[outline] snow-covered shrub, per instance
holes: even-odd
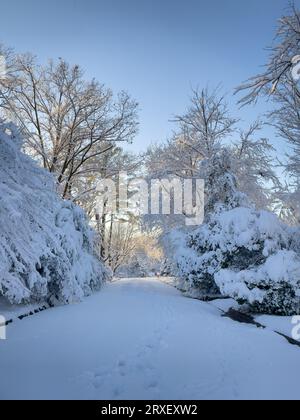
[[[177,242],[176,260],[182,288],[192,294],[204,299],[225,295],[235,298],[239,303],[247,303],[256,312],[279,314],[293,314],[299,312],[300,298],[300,254],[299,229],[289,227],[280,221],[275,214],[265,211],[256,211],[251,205],[246,196],[238,191],[236,180],[231,170],[230,156],[226,150],[214,156],[204,164],[206,168],[206,216],[204,224],[186,237],[181,243]]]
[[[11,125],[6,125],[2,123],[0,127],[0,294],[12,303],[19,303],[32,301],[47,300],[52,303],[69,303],[80,300],[84,296],[99,288],[109,274],[100,261],[93,255],[93,234],[82,210],[70,202],[61,200],[56,194],[53,178],[49,173],[40,168],[27,156],[20,152],[21,142],[16,129]]]
[[[185,254],[178,261],[181,276],[190,290],[199,292],[200,296],[209,297],[220,292],[224,295],[230,296],[236,299],[241,303],[248,303],[252,309],[258,312],[278,314],[295,314],[298,310],[300,299],[300,258],[293,249],[293,231],[279,220],[274,214],[264,211],[257,211],[252,208],[238,207],[233,209],[218,212],[211,216],[210,221],[202,226],[189,236]]]
[[[249,304],[252,310],[259,313],[263,313],[281,315],[293,315],[299,313],[300,307],[300,257],[292,251],[284,250],[268,257],[265,262],[259,266],[240,271],[228,270],[222,270],[217,273],[215,277],[217,283],[223,293],[234,298],[241,304],[245,303]]]

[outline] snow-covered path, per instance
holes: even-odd
[[[0,342],[0,399],[25,398],[116,399],[197,399],[256,398],[300,398],[300,349],[289,345],[284,339],[269,331],[246,325],[241,325],[220,316],[220,312],[212,305],[185,298],[176,290],[154,279],[121,280],[108,285],[100,292],[85,300],[82,304],[51,309],[21,321],[15,322],[8,327],[8,339]]]

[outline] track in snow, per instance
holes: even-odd
[[[0,399],[8,399],[211,399],[280,399],[300,399],[300,349],[290,346],[284,339],[267,330],[260,330],[253,326],[239,325],[228,319],[222,318],[218,309],[209,304],[184,298],[178,291],[154,279],[126,279],[107,285],[102,291],[87,299],[82,304],[51,309],[24,320],[15,322],[8,327],[8,341],[0,341]]]

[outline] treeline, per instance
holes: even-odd
[[[232,114],[226,98],[220,88],[212,89],[206,88],[193,90],[190,103],[185,113],[174,118],[174,133],[166,142],[151,146],[142,157],[124,151],[123,145],[134,140],[138,130],[138,104],[127,92],[121,92],[116,95],[108,88],[95,80],[87,81],[81,67],[71,65],[62,59],[42,65],[31,54],[20,55],[2,45],[0,51],[6,61],[6,76],[0,80],[0,110],[2,118],[15,122],[25,140],[24,149],[46,170],[54,175],[58,195],[83,207],[98,233],[98,256],[116,272],[123,266],[134,266],[137,273],[143,264],[136,258],[137,245],[145,263],[145,235],[151,235],[151,248],[155,247],[160,258],[160,247],[164,252],[166,263],[162,271],[179,277],[185,289],[206,299],[211,296],[230,295],[242,302],[248,302],[255,310],[276,313],[294,313],[299,303],[299,258],[300,138],[300,91],[297,74],[299,64],[300,24],[300,13],[292,6],[290,13],[280,19],[276,38],[263,74],[254,76],[236,90],[236,96],[229,99],[245,106],[255,103],[261,97],[268,97],[272,106],[269,113],[258,121],[253,121],[247,129],[241,129],[239,118]],[[104,200],[99,211],[99,181],[108,178],[116,182],[121,171],[127,171],[130,179],[140,176],[150,178],[201,178],[205,180],[205,224],[197,229],[186,228],[186,215],[150,216],[140,217],[134,210],[113,215]],[[273,126],[276,134],[287,143],[288,154],[280,161],[275,159],[276,151],[273,139],[267,139],[262,135],[265,124]],[[149,260],[155,268],[158,261],[149,254]],[[273,265],[282,269],[272,270]]]

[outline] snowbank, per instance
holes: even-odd
[[[83,211],[70,202],[59,199],[55,192],[53,179],[50,174],[37,166],[31,159],[20,152],[21,142],[16,130],[13,126],[1,124],[0,129],[0,295],[4,296],[10,303],[18,304],[46,300],[52,303],[69,303],[80,300],[84,296],[99,288],[109,274],[102,264],[93,254],[93,233],[89,227]]]

